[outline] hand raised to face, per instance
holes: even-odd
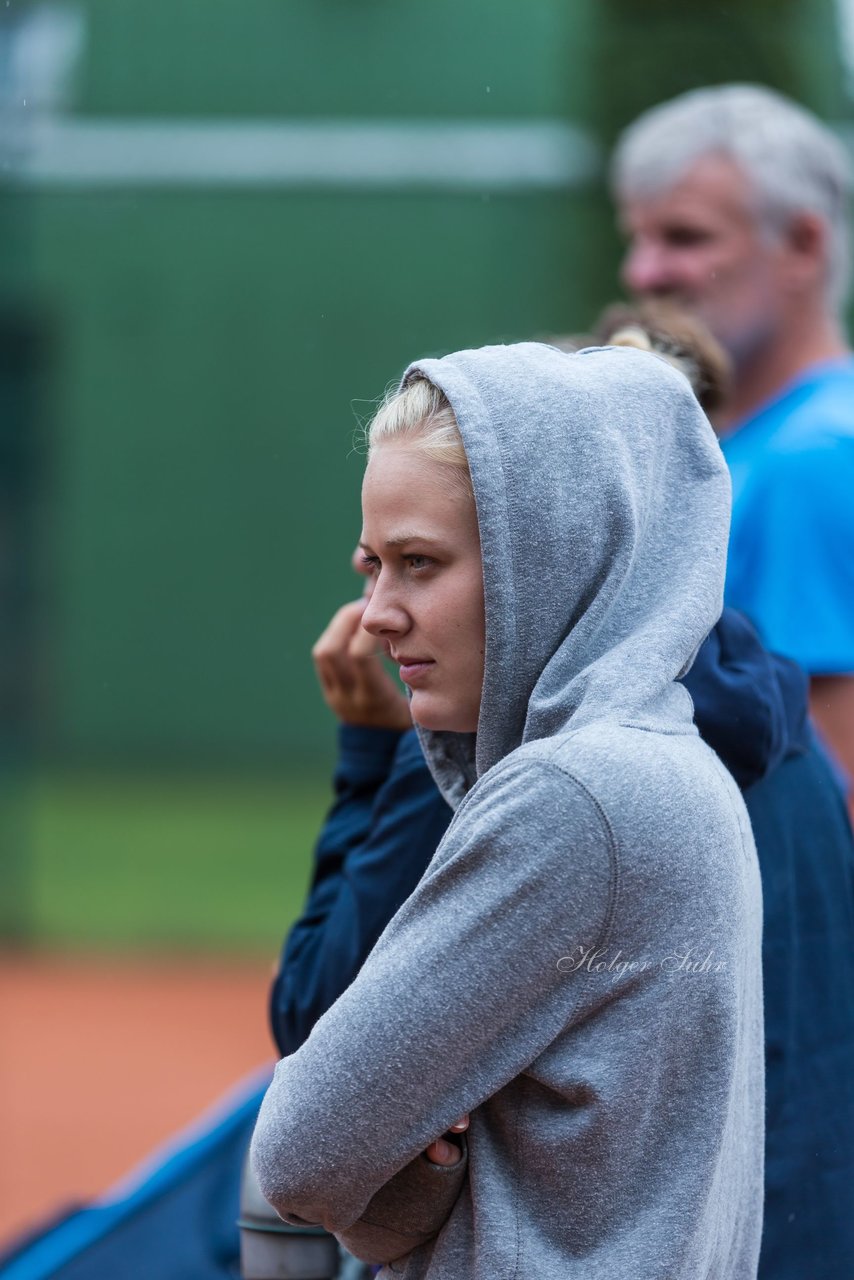
[[[368,600],[364,597],[340,607],[312,649],[312,655],[323,694],[328,706],[342,723],[357,726],[404,731],[412,727],[407,698],[383,664],[381,644],[361,627],[361,619]]]

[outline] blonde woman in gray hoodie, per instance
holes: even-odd
[[[718,444],[685,379],[658,357],[633,350],[591,349],[570,355],[537,343],[464,352],[413,365],[372,424],[363,494],[362,552],[377,581],[362,622],[399,665],[429,765],[456,814],[422,881],[385,930],[358,976],[297,1052],[280,1062],[259,1116],[251,1153],[261,1188],[287,1221],[325,1225],[356,1253],[410,1280],[751,1280],[756,1273],[762,1217],[763,1075],[759,876],[750,828],[738,788],[694,728],[690,696],[677,681],[721,611],[730,490]],[[469,1114],[467,1142],[453,1165],[439,1136]]]

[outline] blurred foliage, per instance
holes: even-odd
[[[687,90],[711,84],[742,81],[762,83],[800,100],[824,117],[841,119],[851,107],[844,100],[835,0],[743,0],[714,4],[669,0],[600,0],[592,80],[596,97],[596,121],[602,137],[611,145],[619,132],[643,110]]]

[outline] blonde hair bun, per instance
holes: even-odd
[[[594,333],[597,341],[605,345],[626,346],[656,353],[666,359],[687,377],[701,405],[708,414],[715,411],[725,399],[729,387],[731,372],[729,358],[719,343],[703,324],[670,301],[654,300],[633,305],[617,303],[606,308],[596,324]]]

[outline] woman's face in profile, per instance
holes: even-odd
[[[472,496],[462,491],[457,471],[447,465],[430,461],[410,446],[395,442],[380,445],[371,455],[362,490],[363,530],[360,545],[366,563],[374,577],[374,589],[362,619],[364,628],[383,642],[391,658],[399,664],[401,680],[412,690],[410,709],[414,722],[427,729],[472,732],[477,728],[484,669],[485,630],[482,569],[476,512]]]

